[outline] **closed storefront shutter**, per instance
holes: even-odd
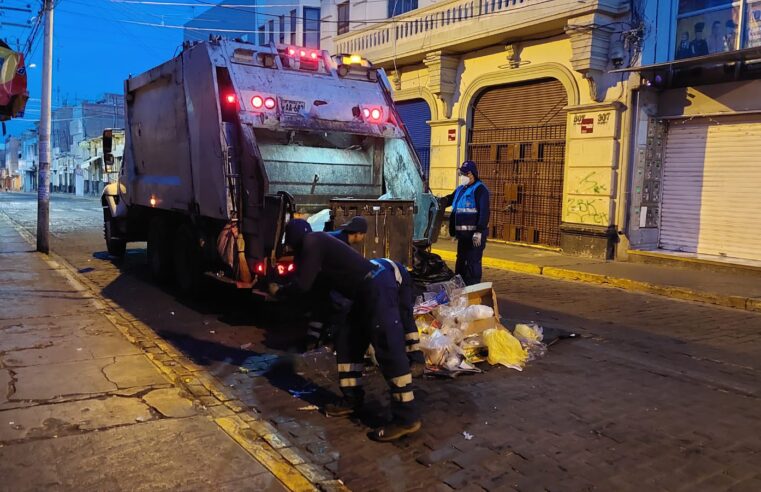
[[[705,118],[672,122],[669,127],[664,162],[662,210],[660,246],[665,249],[740,259],[761,260],[761,235],[758,231],[761,200],[761,115]]]
[[[428,103],[422,99],[398,102],[396,107],[403,121],[409,132],[413,142],[414,147],[419,157],[425,177],[429,177],[430,159],[430,152],[431,130],[427,122],[431,120],[431,112]]]
[[[549,79],[487,89],[474,103],[467,155],[478,164],[480,176],[490,191],[492,201],[490,223],[490,237],[513,242],[559,246],[566,137],[567,97],[565,88],[558,80]]]

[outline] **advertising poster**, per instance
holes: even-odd
[[[675,59],[681,59],[708,55],[709,54],[735,50],[737,46],[739,8],[728,4],[726,8],[717,8],[694,15],[686,14],[680,16],[677,22],[677,38],[675,50]],[[756,3],[761,9],[761,0]]]

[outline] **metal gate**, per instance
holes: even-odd
[[[477,163],[480,178],[491,192],[490,236],[496,239],[559,247],[566,129],[566,124],[470,130],[468,152],[470,159]]]

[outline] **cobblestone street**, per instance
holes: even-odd
[[[331,354],[302,357],[292,352],[303,334],[303,326],[286,316],[281,306],[265,306],[211,283],[202,299],[190,301],[150,283],[143,244],[133,244],[123,264],[113,263],[104,252],[100,204],[96,201],[53,196],[52,249],[78,269],[78,273],[137,320],[145,324],[223,382],[242,401],[275,426],[315,462],[330,470],[352,490],[654,490],[761,491],[761,313],[734,310],[597,286],[486,269],[483,279],[494,282],[502,316],[510,323],[528,321],[581,334],[579,339],[558,341],[543,359],[530,363],[522,373],[495,365],[482,374],[418,381],[416,396],[425,414],[423,431],[394,445],[372,443],[365,435],[368,425],[378,422],[378,411],[387,401],[381,376],[372,373],[369,403],[357,420],[329,419],[311,407],[325,401],[326,390],[338,391]],[[0,210],[32,232],[37,208],[32,195],[0,194]]]

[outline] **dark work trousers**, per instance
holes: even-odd
[[[336,291],[332,290],[325,280],[319,276],[309,294],[309,308],[307,314],[308,321],[307,338],[313,343],[320,341],[326,343],[345,322],[350,306],[350,301]]]
[[[419,333],[414,318],[414,284],[411,276],[405,267],[397,262],[396,264],[401,274],[402,281],[399,287],[399,310],[405,336],[405,343],[407,355],[410,362],[425,363],[425,358],[419,344],[420,340]]]
[[[340,388],[345,398],[352,404],[360,404],[364,396],[361,380],[364,367],[364,358],[369,345],[373,345],[377,362],[390,390],[391,396],[391,411],[394,421],[407,425],[420,420],[419,410],[415,402],[412,387],[412,379],[405,347],[405,336],[399,313],[399,290],[393,270],[388,267],[381,267],[375,277],[364,282],[350,310],[348,325],[339,331],[336,341],[336,351]]]
[[[473,246],[473,234],[471,233],[458,238],[457,256],[455,273],[460,275],[466,285],[473,285],[481,282],[482,274],[482,260],[483,254],[486,244],[486,235],[482,233],[482,244],[478,247]]]

